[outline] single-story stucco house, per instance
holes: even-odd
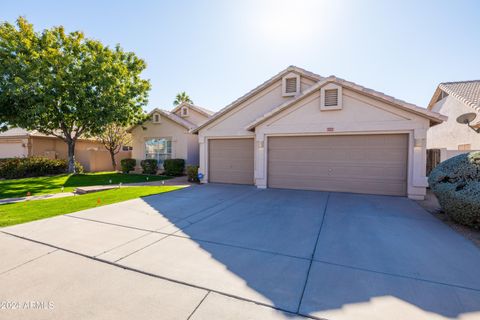
[[[68,159],[67,145],[64,141],[57,137],[41,133],[35,130],[26,130],[22,128],[12,128],[4,132],[0,133],[0,158],[27,157],[35,156],[53,159]],[[94,139],[79,139],[75,146],[75,156],[77,161],[80,162],[86,171],[106,171],[112,170],[110,155],[101,142]],[[118,161],[123,158],[130,157],[130,151],[125,152],[121,151],[117,156]]]
[[[198,134],[200,149],[200,170],[204,182],[251,184],[261,188],[283,188],[332,191],[407,196],[413,199],[423,199],[426,191],[426,131],[433,125],[439,124],[447,118],[439,114],[334,76],[324,77],[294,66],[290,66],[221,110],[191,132]]]
[[[457,122],[457,118],[463,114],[472,113],[478,114],[471,124],[474,128],[480,128],[480,80],[471,81],[449,82],[439,84],[428,106],[428,110],[437,112],[448,117],[448,120],[436,126],[430,128],[427,133],[427,149],[441,149],[441,155],[440,162],[458,154],[468,152],[471,150],[480,150],[480,134],[471,129],[466,125]]]
[[[199,152],[198,137],[188,131],[195,128],[200,124],[206,121],[213,113],[213,112],[201,107],[188,103],[181,103],[171,111],[167,111],[156,108],[149,113],[148,120],[141,124],[129,128],[129,131],[132,135],[132,158],[137,160],[136,171],[141,171],[140,161],[144,159],[157,159],[161,168],[165,159],[180,158],[185,160],[186,164],[194,165],[198,165],[199,161]]]

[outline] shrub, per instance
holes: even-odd
[[[38,157],[30,157],[28,158],[19,158],[3,159],[0,163],[0,178],[10,179],[14,179],[59,174],[68,172],[68,160],[53,159]],[[77,173],[83,173],[84,169],[80,163],[76,162],[75,166]]]
[[[462,224],[476,228],[480,228],[480,152],[472,152],[468,154],[462,154],[447,160],[441,163],[431,171],[429,178],[429,183],[430,187],[438,199],[440,204],[447,215],[455,221]]]
[[[147,174],[156,174],[158,169],[158,161],[155,159],[144,159],[146,160],[142,160],[140,164],[143,170],[142,173]]]
[[[136,164],[136,159],[129,158],[125,158],[120,161],[121,163],[121,168],[123,173],[129,173],[130,171],[134,171]]]
[[[166,175],[174,176],[178,176],[183,174],[185,169],[185,160],[183,159],[168,159],[166,160],[165,160],[163,165],[165,172]]]
[[[189,183],[190,182],[199,182],[198,176],[198,172],[199,166],[194,165],[190,165],[186,167],[186,171]]]

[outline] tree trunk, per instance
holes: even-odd
[[[75,141],[71,140],[69,141],[67,141],[68,155],[68,172],[71,173],[75,174],[76,173],[75,162]]]
[[[111,150],[109,150],[111,158],[113,171],[116,171],[116,166],[115,153]]]

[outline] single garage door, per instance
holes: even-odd
[[[254,139],[211,139],[208,141],[209,145],[209,161],[208,165],[209,169],[209,182],[241,184],[253,184],[254,178]]]
[[[275,137],[268,138],[268,186],[274,188],[283,188],[377,194],[392,195],[406,195],[407,174],[408,134],[389,134],[387,135],[349,135],[327,136]]]
[[[19,157],[23,157],[27,156],[26,152],[26,148],[22,146],[22,141],[20,140],[21,141],[7,142],[0,141],[0,158],[8,158]]]

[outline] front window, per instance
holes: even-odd
[[[158,138],[154,139],[150,139],[145,142],[145,159],[156,159],[159,165],[163,164],[163,161],[167,159],[171,159],[172,149],[172,142],[170,138]]]

